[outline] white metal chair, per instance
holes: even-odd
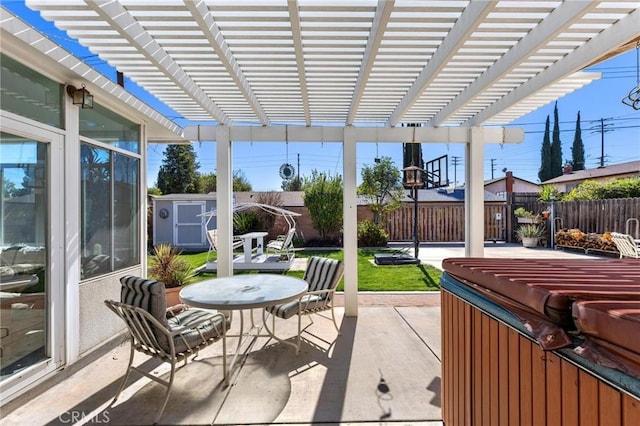
[[[635,241],[631,235],[613,232],[611,234],[612,239],[618,250],[620,254],[620,258],[626,257],[635,258],[640,258],[640,249]]]
[[[321,257],[310,257],[303,279],[309,284],[308,291],[296,300],[265,308],[263,315],[264,324],[268,334],[273,335],[275,331],[275,318],[288,319],[297,314],[298,319],[298,329],[296,349],[296,355],[300,349],[301,321],[302,315],[309,315],[312,324],[311,314],[315,314],[326,319],[332,320],[337,333],[341,333],[336,321],[333,301],[335,290],[343,274],[344,266],[343,261]],[[267,313],[272,314],[272,328],[268,329],[266,318]],[[331,309],[331,318],[319,313]]]
[[[275,240],[269,241],[266,246],[267,251],[272,251],[276,253],[285,254],[289,253],[293,248],[293,238],[296,232],[296,228],[292,226],[286,234],[281,235],[277,236]]]
[[[185,305],[177,305],[167,310],[165,288],[162,282],[131,276],[123,276],[121,280],[121,302],[106,300],[105,304],[124,321],[128,328],[131,343],[129,363],[120,387],[111,404],[115,403],[125,386],[131,372],[133,370],[167,387],[166,395],[154,421],[158,423],[168,403],[177,363],[184,360],[185,366],[189,357],[195,357],[201,349],[217,341],[222,340],[223,352],[223,381],[228,384],[228,376],[226,354],[226,333],[230,326],[230,319],[221,313],[192,308]],[[168,382],[133,365],[135,350],[172,364]]]
[[[206,232],[208,243],[209,241],[209,248],[206,261],[208,262],[210,255],[212,251],[217,251],[217,229],[213,229]],[[243,240],[240,238],[235,236],[233,238],[232,245],[233,251],[243,246]]]

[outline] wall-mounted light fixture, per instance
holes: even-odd
[[[78,105],[84,109],[93,109],[93,97],[90,93],[86,88],[84,84],[82,84],[82,88],[78,89],[71,85],[67,85],[66,91],[68,95],[72,97],[74,105]]]

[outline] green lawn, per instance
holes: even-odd
[[[358,250],[358,287],[360,291],[415,291],[438,290],[441,271],[428,265],[402,265],[378,266],[373,263],[373,257],[375,253],[385,252],[383,250]],[[343,260],[343,250],[305,250],[296,252],[296,257],[323,256]],[[201,267],[205,262],[208,253],[185,253],[181,255],[194,267]],[[197,281],[215,277],[216,273],[202,273],[197,277]],[[288,271],[286,275],[302,278],[304,272],[302,271]],[[338,285],[338,290],[343,290],[343,282]]]

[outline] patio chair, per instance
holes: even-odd
[[[206,234],[209,244],[209,248],[206,261],[208,262],[210,255],[212,251],[217,251],[217,229],[207,230]],[[233,238],[232,245],[233,251],[243,246],[243,240],[240,238],[235,236]]]
[[[635,241],[631,235],[613,232],[611,234],[612,239],[618,250],[620,254],[620,258],[626,257],[635,258],[640,258],[640,249]]]
[[[298,328],[296,348],[296,355],[300,349],[300,338],[302,330],[301,321],[302,316],[308,315],[313,325],[311,314],[316,314],[323,318],[332,320],[337,333],[341,334],[335,318],[333,300],[336,288],[343,274],[344,266],[343,261],[321,257],[310,257],[303,279],[308,283],[309,287],[307,293],[303,294],[299,299],[266,308],[263,312],[263,319],[266,330],[272,336],[275,331],[275,318],[288,319],[297,314]],[[272,315],[272,326],[270,331],[267,324],[266,317],[267,312]],[[320,313],[327,310],[331,310],[331,318]]]
[[[221,313],[193,308],[183,305],[178,305],[167,309],[164,283],[132,276],[125,276],[120,279],[121,283],[121,302],[106,300],[105,304],[124,321],[127,326],[131,343],[129,363],[120,387],[111,404],[115,403],[124,388],[132,370],[137,372],[167,387],[166,395],[154,421],[158,423],[166,407],[173,382],[177,363],[183,360],[185,366],[190,356],[196,357],[200,349],[222,339],[223,353],[223,381],[227,384],[228,378],[226,355],[226,333],[230,326],[230,320]],[[171,364],[170,376],[168,382],[133,365],[135,350]]]
[[[296,232],[296,228],[292,226],[286,234],[278,235],[275,240],[269,241],[266,246],[267,251],[272,251],[279,254],[286,254],[293,249],[293,238]]]

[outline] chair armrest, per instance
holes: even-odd
[[[306,295],[321,295],[326,294],[335,293],[335,289],[324,289],[322,290],[311,291],[306,293],[304,294]]]
[[[167,318],[168,317],[174,317],[179,313],[189,309],[187,305],[180,303],[173,306],[168,307],[166,311]]]

